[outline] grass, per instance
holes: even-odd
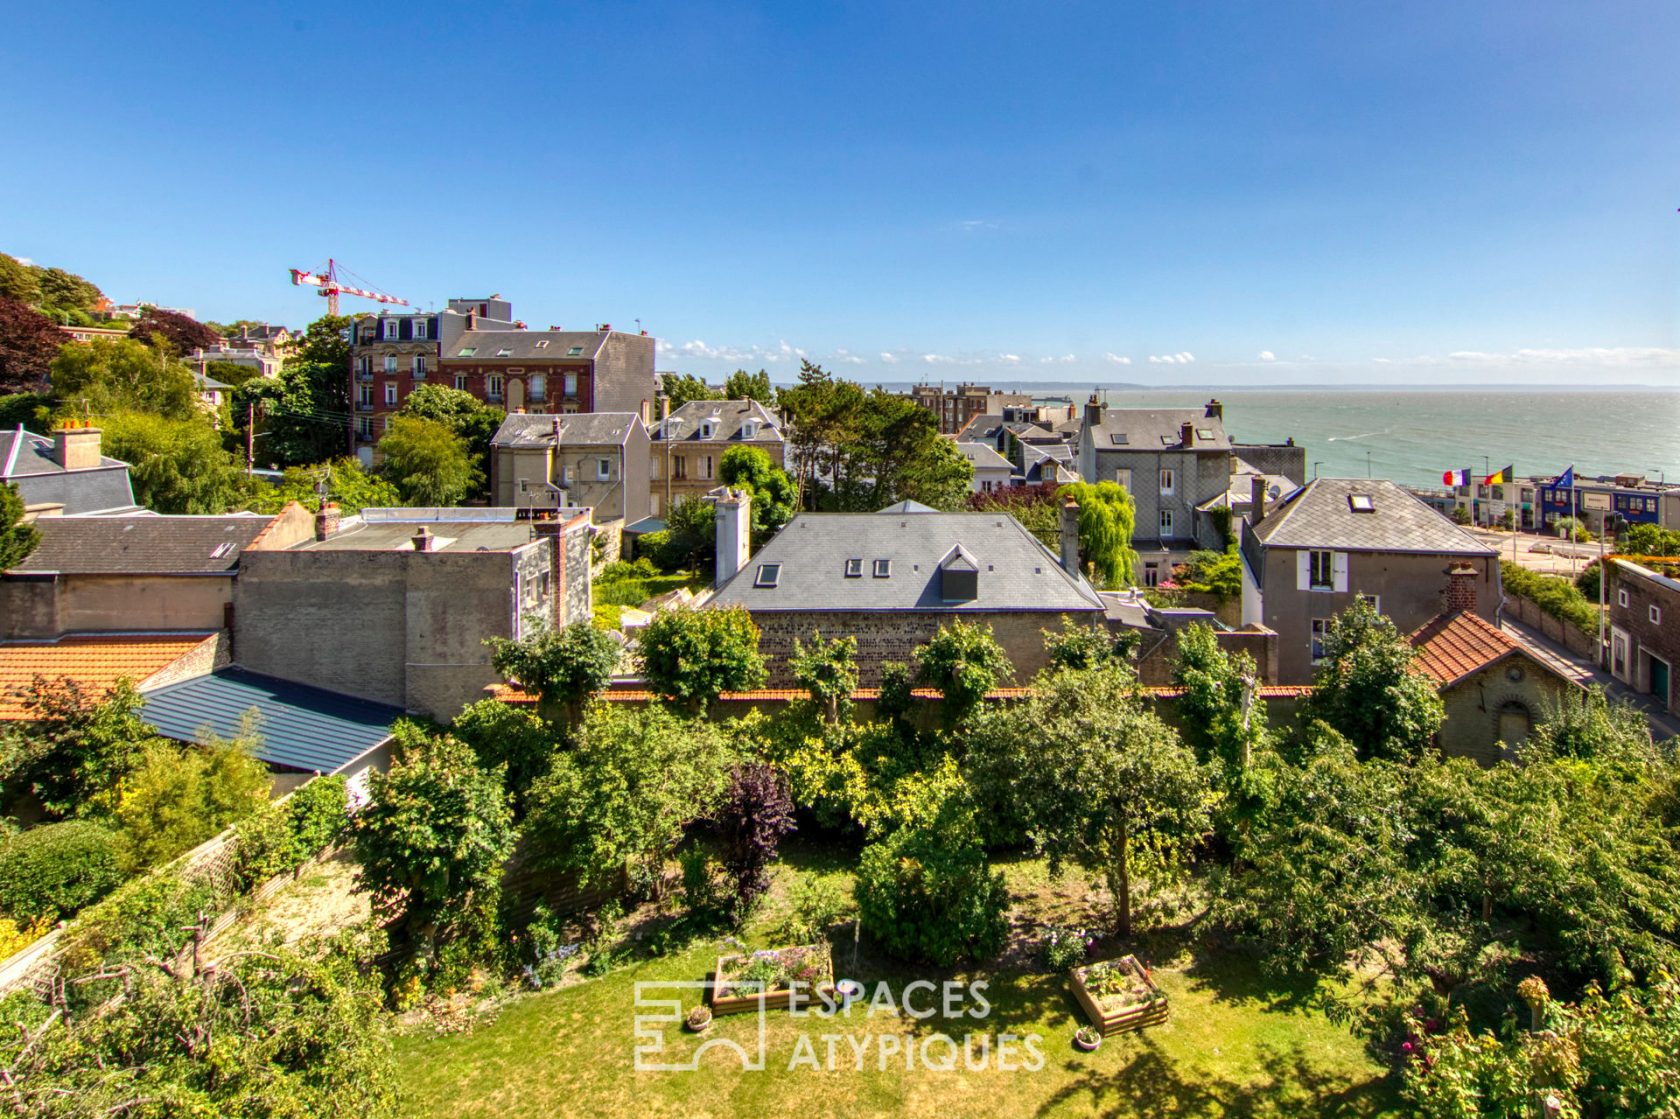
[[[713,1045],[694,1072],[635,1072],[635,984],[641,981],[702,980],[724,948],[713,939],[695,940],[664,957],[636,962],[601,978],[517,999],[466,1033],[414,1030],[398,1038],[397,1056],[406,1113],[455,1119],[506,1114],[575,1114],[639,1116],[798,1115],[804,1117],[894,1115],[925,1116],[1374,1116],[1399,1114],[1384,1068],[1343,1028],[1258,981],[1251,961],[1233,954],[1188,952],[1182,933],[1164,932],[1133,946],[1158,963],[1153,976],[1170,998],[1171,1020],[1141,1034],[1111,1036],[1095,1054],[1079,1053],[1070,1042],[1081,1019],[1064,977],[1038,974],[1014,951],[997,970],[945,973],[884,962],[855,944],[848,924],[835,940],[836,972],[862,980],[873,997],[883,982],[894,1001],[912,979],[986,981],[990,1013],[980,1020],[913,1019],[861,1004],[832,1019],[775,1012],[767,1017],[765,1070],[743,1073],[737,1056]],[[1018,928],[1036,925],[1035,913],[1060,920],[1087,910],[1079,881],[1049,879],[1037,860],[1004,862]],[[996,1055],[979,1071],[906,1065],[903,1047],[927,1045],[935,1064],[952,1050],[935,1033],[989,1035],[1038,1035],[1042,1066],[1032,1071],[1026,1042],[1013,1042],[1014,1068],[999,1068]],[[777,893],[748,930],[748,943],[766,947],[787,885],[795,875],[838,872],[832,852],[792,850],[778,872]],[[705,1036],[663,1027],[670,1060],[685,1060],[705,1041],[718,1037],[749,1046],[756,1041],[757,1018],[750,1014],[720,1018]],[[684,1011],[700,1000],[701,991],[680,991]],[[832,1066],[825,1034],[835,1038]],[[969,1042],[979,1062],[979,1036]]]

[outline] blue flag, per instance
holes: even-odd
[[[1573,469],[1572,463],[1565,471],[1556,478],[1552,484],[1554,489],[1565,489],[1574,486]]]

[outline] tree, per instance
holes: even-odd
[[[343,453],[351,414],[349,344],[344,335],[352,320],[346,316],[324,316],[309,325],[294,354],[287,359],[278,377],[253,379],[238,387],[232,399],[235,418],[241,422],[251,407],[260,412],[259,446],[265,461],[278,465],[315,463]]]
[[[289,503],[296,502],[316,512],[321,505],[317,486],[324,480],[327,484],[327,500],[337,504],[344,515],[356,514],[366,507],[389,507],[401,504],[401,495],[391,483],[382,477],[365,471],[357,459],[345,457],[311,466],[296,466],[287,468],[278,482],[256,489],[246,505],[247,509],[270,514],[278,513]]]
[[[1306,719],[1320,718],[1349,739],[1364,758],[1415,759],[1427,748],[1445,718],[1444,706],[1432,681],[1414,668],[1416,652],[1386,616],[1380,615],[1370,603],[1361,599],[1330,621],[1323,643],[1324,663],[1315,676],[1315,689],[1304,706]]]
[[[647,555],[662,569],[668,571],[706,571],[715,564],[716,516],[715,507],[710,501],[697,497],[685,497],[677,500],[666,513],[666,528],[643,536],[637,550]]]
[[[866,397],[855,383],[836,379],[821,367],[802,359],[798,383],[778,393],[778,402],[786,409],[792,425],[788,443],[794,454],[794,471],[799,491],[807,508],[817,509],[819,479],[827,478],[832,486],[837,485],[842,471],[843,447],[857,438]]]
[[[723,395],[713,390],[700,378],[692,374],[661,373],[660,377],[661,381],[661,392],[669,398],[670,406],[673,411],[692,401],[725,399]]]
[[[724,869],[734,887],[733,911],[736,922],[740,924],[770,887],[769,865],[774,861],[780,840],[794,829],[794,807],[785,778],[763,762],[742,762],[731,769],[716,822],[720,842]]]
[[[41,306],[61,311],[93,312],[105,297],[98,287],[81,276],[53,267],[41,269],[37,274]]]
[[[137,766],[121,781],[112,818],[120,833],[119,849],[124,867],[130,874],[166,862],[265,806],[271,782],[266,766],[253,755],[254,729],[250,728],[237,739],[229,741],[210,736],[204,744],[183,749],[164,740],[148,743]]]
[[[901,474],[894,500],[915,500],[939,510],[954,511],[963,508],[972,489],[973,465],[956,448],[953,442],[940,438],[925,443],[909,461]]]
[[[39,280],[34,268],[5,253],[0,253],[0,300],[14,301],[28,306],[36,302],[40,294]]]
[[[546,709],[567,725],[579,723],[584,704],[608,686],[621,658],[621,646],[610,634],[584,621],[562,628],[544,628],[529,637],[517,640],[490,638],[493,667],[506,678],[533,692]]]
[[[382,457],[381,474],[397,488],[405,504],[416,506],[455,506],[480,484],[481,479],[465,442],[441,422],[397,415],[392,417],[385,435],[379,440],[378,449]]]
[[[599,704],[588,711],[578,748],[556,757],[551,772],[533,786],[525,829],[538,858],[552,869],[575,874],[586,888],[615,881],[628,866],[640,883],[657,884],[661,865],[681,838],[687,822],[714,814],[723,791],[728,761],[727,747],[712,723],[683,720],[656,703],[637,710],[614,704]]]
[[[795,637],[789,667],[795,683],[809,692],[812,699],[823,709],[825,720],[830,724],[837,724],[858,686],[859,674],[856,661],[857,639],[851,635],[824,640],[819,633],[814,633],[811,646],[805,646]]]
[[[1129,493],[1116,482],[1103,481],[1095,483],[1081,482],[1063,486],[1056,495],[1063,503],[1070,498],[1078,503],[1078,548],[1081,566],[1108,588],[1129,585],[1135,581],[1136,554],[1131,547],[1135,518],[1135,506]]]
[[[1242,562],[1238,552],[1234,546],[1223,552],[1204,550],[1192,551],[1181,571],[1174,571],[1174,582],[1182,590],[1193,593],[1212,595],[1227,599],[1240,598]]]
[[[1032,698],[1012,708],[990,713],[971,733],[970,749],[978,769],[1011,788],[1035,845],[1048,854],[1053,872],[1071,863],[1106,876],[1114,900],[1117,928],[1121,936],[1131,935],[1134,881],[1139,866],[1166,873],[1175,870],[1209,825],[1210,783],[1195,756],[1139,697],[1134,676],[1122,665],[1087,671],[1056,671],[1038,677]]]
[[[66,409],[79,416],[85,411],[97,415],[120,411],[140,412],[176,420],[204,421],[196,386],[187,366],[164,352],[127,338],[114,340],[98,339],[84,345],[64,346],[51,364],[52,392]]]
[[[1663,528],[1653,524],[1643,523],[1629,526],[1618,550],[1633,555],[1656,556],[1680,556],[1680,531]]]
[[[1259,672],[1252,656],[1243,650],[1231,655],[1221,649],[1212,626],[1196,623],[1178,630],[1177,651],[1173,671],[1173,685],[1181,691],[1177,704],[1185,738],[1204,763],[1216,759],[1231,770],[1247,770],[1254,752],[1266,737],[1266,706],[1258,700]]]
[[[793,480],[785,471],[775,466],[767,452],[758,447],[737,446],[724,451],[719,464],[719,480],[725,486],[747,490],[751,497],[752,536],[754,548],[760,546],[789,521],[797,510],[798,496]]]
[[[647,683],[658,694],[671,697],[695,712],[704,713],[722,692],[748,690],[762,685],[768,673],[758,649],[759,632],[745,608],[675,608],[660,610],[644,628],[637,640],[637,651]]]
[[[134,689],[123,681],[102,697],[68,678],[51,679],[37,676],[23,698],[26,717],[12,728],[23,744],[13,755],[13,771],[5,775],[8,783],[27,784],[48,813],[56,817],[103,814],[115,803],[117,788],[142,758],[148,748],[161,741],[140,716],[141,700]]]
[[[762,369],[753,374],[749,374],[743,369],[738,369],[726,379],[721,398],[728,400],[754,400],[768,407],[773,407],[776,402],[776,394],[766,370]]]
[[[1652,739],[1649,722],[1641,709],[1625,698],[1612,702],[1601,686],[1595,685],[1583,690],[1576,690],[1544,704],[1540,722],[1524,747],[1524,757],[1535,756],[1628,761],[1647,764],[1655,761],[1658,755]]]
[[[554,757],[562,746],[553,728],[528,709],[493,699],[485,699],[464,707],[451,724],[450,733],[473,749],[480,766],[487,771],[505,770],[505,783],[517,813],[525,809],[530,788],[550,771]]]
[[[17,299],[0,297],[0,393],[34,392],[45,386],[53,360],[70,338],[47,318]]]
[[[178,355],[189,355],[198,350],[207,349],[220,343],[223,339],[215,330],[184,314],[147,305],[131,330],[131,337],[145,344],[155,346],[159,338]]]
[[[1012,674],[1012,667],[1007,654],[993,636],[989,625],[955,620],[943,624],[933,638],[914,652],[917,682],[940,691],[943,701],[943,716],[950,725],[957,725],[979,706],[989,692]]]
[[[0,573],[20,564],[34,549],[39,543],[39,532],[33,526],[22,522],[25,506],[16,485],[11,483],[0,483]]]
[[[506,415],[503,410],[483,403],[467,392],[443,385],[427,384],[416,387],[407,397],[397,414],[435,421],[447,427],[465,443],[481,478],[487,478],[492,441]]]
[[[372,894],[375,916],[395,928],[408,952],[423,970],[466,956],[483,943],[492,928],[499,896],[501,871],[514,842],[511,813],[501,771],[481,769],[469,747],[447,734],[420,740],[384,774],[374,773],[369,784],[369,800],[353,821],[353,838],[360,865],[360,883]]]
[[[1033,485],[1017,485],[1004,487],[987,492],[970,493],[967,500],[967,508],[979,512],[998,512],[1010,515],[1054,553],[1060,554],[1060,516],[1061,502],[1057,496],[1057,488],[1052,482]]]
[[[110,413],[102,419],[104,452],[128,463],[136,502],[158,512],[178,514],[219,514],[244,504],[252,492],[251,483],[208,422],[201,419],[175,419],[145,412],[125,411]]]
[[[877,388],[865,397],[857,386],[841,381],[831,390],[835,404],[852,409],[845,417],[850,430],[842,432],[836,447],[834,494],[839,509],[872,512],[900,500],[915,500],[939,509],[960,509],[970,494],[973,467],[939,431],[936,417],[907,397]]]
[[[1045,649],[1050,665],[1057,668],[1080,670],[1099,668],[1114,663],[1126,663],[1132,658],[1140,640],[1135,631],[1112,632],[1100,624],[1074,624],[1064,615],[1059,630],[1042,630]]]
[[[892,955],[948,967],[962,959],[983,960],[1000,950],[1008,930],[1003,914],[1009,898],[1001,875],[991,870],[981,843],[973,798],[949,761],[933,773],[900,782],[895,827],[863,849],[854,886],[862,927]]]

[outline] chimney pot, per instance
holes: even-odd
[[[1216,398],[1210,400],[1205,409],[1205,415],[1209,418],[1222,421],[1223,415],[1223,404]]]
[[[435,548],[436,540],[427,526],[422,525],[411,539],[414,551],[419,552],[432,552]]]
[[[78,470],[97,468],[101,463],[101,430],[91,426],[76,427],[60,426],[53,434],[53,459],[64,470]]]

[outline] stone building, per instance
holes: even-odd
[[[563,415],[509,414],[492,440],[491,463],[492,502],[498,506],[549,509],[568,507],[589,507],[596,525],[616,524],[618,531],[649,516],[649,434],[637,414],[622,411]]]
[[[132,512],[140,511],[133,498],[128,464],[101,453],[102,431],[93,427],[60,427],[50,436],[37,435],[20,425],[12,431],[0,433],[0,483],[15,485],[24,503],[26,517]]]
[[[1627,560],[1615,559],[1608,561],[1610,578],[1605,590],[1608,605],[1609,667],[1612,675],[1642,693],[1650,694],[1667,712],[1680,714],[1680,686],[1675,683],[1675,669],[1680,663],[1680,578]]]
[[[1242,528],[1243,622],[1263,625],[1279,634],[1278,684],[1309,684],[1322,655],[1322,640],[1331,619],[1361,598],[1369,600],[1403,632],[1413,631],[1446,609],[1449,567],[1467,563],[1475,569],[1479,587],[1475,612],[1492,623],[1502,595],[1497,553],[1402,488],[1387,480],[1320,478],[1291,493],[1274,508],[1257,480],[1251,519]]]
[[[591,615],[590,568],[592,531],[587,509],[563,509],[550,521],[522,520],[515,509],[370,509],[340,522],[335,506],[327,508],[310,538],[286,548],[254,548],[244,556],[233,612],[236,664],[253,672],[400,707],[447,722],[497,680],[485,640],[492,637],[520,637],[541,626],[587,621]]]
[[[717,487],[722,456],[733,446],[748,446],[763,450],[777,468],[785,468],[786,442],[779,417],[755,400],[731,401],[692,401],[664,415],[651,431],[651,458],[649,471],[652,515],[663,516],[678,502],[703,497]]]
[[[770,664],[773,685],[791,682],[787,662],[795,638],[856,636],[861,677],[866,686],[878,682],[881,663],[907,660],[947,622],[957,619],[988,625],[1009,656],[1016,681],[1025,681],[1047,664],[1042,631],[1071,623],[1106,624],[1103,601],[1078,571],[1075,521],[1064,515],[1064,552],[1073,557],[1066,565],[1010,516],[991,513],[943,513],[903,505],[875,514],[801,513],[748,560],[744,547],[750,516],[734,502],[720,501],[719,582],[712,605],[746,607],[761,630],[761,648]]]

